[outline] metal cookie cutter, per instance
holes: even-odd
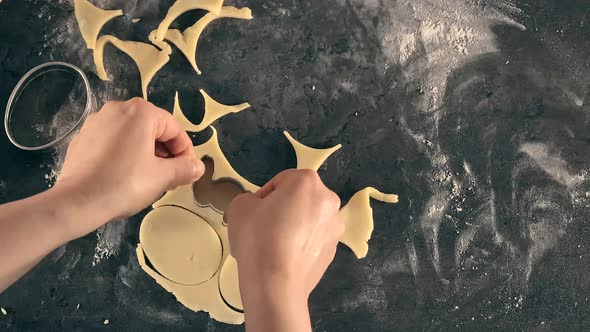
[[[91,111],[91,94],[89,80],[81,69],[71,64],[63,62],[50,62],[39,65],[27,72],[19,81],[12,92],[7,103],[4,121],[4,126],[9,140],[20,149],[32,151],[45,149],[53,147],[67,138],[79,129]]]

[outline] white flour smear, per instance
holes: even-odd
[[[490,52],[496,51],[492,26],[499,23],[514,25],[524,31],[525,27],[511,19],[520,15],[520,11],[509,1],[497,1],[495,6],[481,7],[469,0],[450,0],[408,1],[396,1],[385,9],[389,13],[390,23],[379,25],[378,35],[388,62],[385,66],[401,65],[408,80],[420,79],[424,81],[423,92],[427,97],[427,104],[423,105],[423,112],[434,112],[440,105],[445,91],[447,76],[464,61],[474,56]]]
[[[123,236],[127,220],[120,220],[111,222],[101,227],[96,231],[97,239],[92,265],[94,266],[100,263],[104,260],[114,255],[118,254],[120,248],[123,240]]]

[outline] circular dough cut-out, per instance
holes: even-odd
[[[232,256],[228,256],[224,264],[221,269],[220,274],[219,284],[220,292],[223,298],[229,305],[238,310],[242,311],[243,307],[239,287],[238,272],[238,268],[236,260]]]
[[[185,285],[196,285],[204,282],[212,278],[218,270],[222,260],[222,246],[220,238],[213,228],[203,219],[195,214],[182,208],[173,206],[164,206],[151,211],[144,219],[141,225],[139,235],[141,244],[146,255],[155,269],[164,277],[174,282]]]

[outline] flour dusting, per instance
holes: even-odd
[[[99,228],[96,232],[97,240],[92,265],[95,266],[103,261],[114,255],[117,255],[121,246],[127,220],[122,220],[118,221],[113,221]]]

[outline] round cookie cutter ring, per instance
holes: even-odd
[[[84,72],[78,67],[69,63],[56,61],[54,62],[48,62],[37,66],[28,71],[19,81],[13,90],[8,100],[5,113],[4,122],[4,127],[9,140],[15,146],[23,150],[34,151],[46,149],[52,147],[71,135],[75,131],[79,128],[80,124],[88,117],[91,109],[91,102],[92,98],[90,88],[90,84],[88,79]],[[86,102],[84,111],[76,123],[65,133],[48,143],[37,146],[28,146],[20,144],[14,137],[10,129],[10,117],[14,104],[22,91],[26,87],[29,82],[42,75],[50,71],[45,69],[52,66],[60,67],[67,70],[72,71],[79,75],[82,79],[84,83],[86,92]]]

